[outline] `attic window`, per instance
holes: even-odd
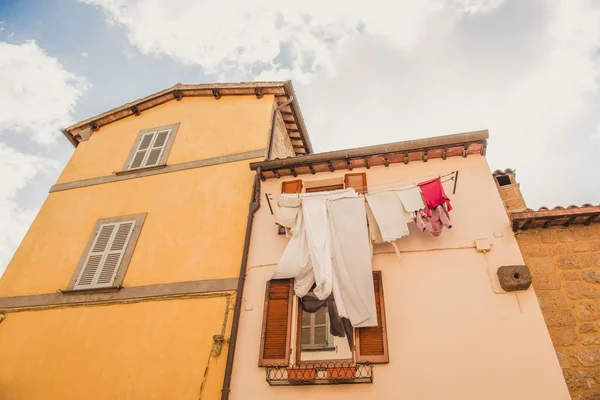
[[[507,175],[499,175],[494,178],[497,180],[498,186],[504,186],[509,185],[512,183],[509,176]]]

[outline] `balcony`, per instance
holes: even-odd
[[[373,383],[373,365],[366,363],[361,363],[357,364],[350,362],[315,362],[298,365],[272,365],[266,366],[266,381],[272,386],[322,385],[331,385],[357,383]]]

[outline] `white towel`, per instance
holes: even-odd
[[[391,242],[395,240],[408,235],[409,231],[402,204],[398,196],[393,191],[389,191],[365,196],[367,200],[379,227],[383,240],[387,242]]]
[[[395,190],[395,192],[400,200],[404,207],[407,212],[415,212],[426,207],[424,203],[419,186],[406,186],[408,187],[399,188]]]
[[[275,219],[276,223],[284,227],[288,228],[292,228],[295,224],[298,213],[300,209],[301,200],[298,196],[290,197],[283,195],[278,199],[278,206],[275,212]]]

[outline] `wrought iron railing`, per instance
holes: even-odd
[[[373,365],[366,363],[338,362],[309,362],[298,365],[266,365],[266,381],[272,386],[307,385],[324,385],[358,383],[373,383]]]

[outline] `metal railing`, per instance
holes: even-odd
[[[338,362],[308,362],[297,365],[267,365],[265,369],[266,371],[266,381],[272,386],[311,385],[328,385],[358,383],[373,383],[373,365],[366,363]]]

